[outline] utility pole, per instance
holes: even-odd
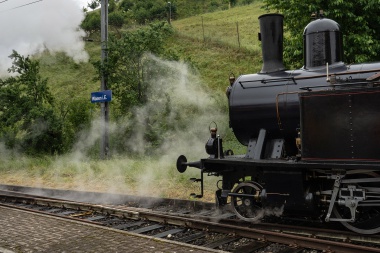
[[[168,22],[170,26],[171,24],[171,11],[172,5],[171,7],[171,2],[168,2],[169,10],[169,17]]]
[[[108,127],[109,121],[109,102],[101,102],[101,115],[102,133],[100,147],[100,156],[103,160],[108,158],[109,152],[109,142],[108,131],[109,125]],[[108,35],[108,0],[101,0],[101,57],[102,67],[107,62],[108,52],[107,53]],[[103,91],[108,89],[107,84],[107,78],[106,74],[102,70],[101,85],[100,90]]]

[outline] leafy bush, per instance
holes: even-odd
[[[125,23],[125,18],[122,12],[120,11],[114,11],[116,12],[111,12],[108,17],[109,20],[108,21],[110,26],[114,27],[117,31],[122,28],[122,27]]]
[[[114,114],[116,118],[121,117],[127,113],[134,106],[144,103],[145,99],[146,84],[143,81],[143,72],[144,66],[143,59],[143,55],[148,52],[156,54],[160,54],[163,50],[165,36],[166,37],[172,32],[172,28],[164,22],[153,23],[146,27],[132,31],[124,32],[120,37],[110,36],[108,48],[108,60],[107,65],[101,67],[101,62],[95,62],[95,66],[99,71],[99,76],[104,70],[108,79],[108,87],[113,90],[114,96],[118,98],[114,103]]]
[[[119,9],[125,12],[129,12],[132,17],[137,23],[142,24],[146,24],[156,20],[164,20],[168,19],[169,12],[171,12],[171,19],[175,18],[176,14],[176,5],[172,3],[168,5],[168,2],[164,1],[147,0],[143,1],[124,0],[119,4]]]
[[[100,31],[101,25],[101,21],[100,12],[98,11],[92,11],[94,12],[86,13],[85,19],[82,22],[80,26],[88,35],[90,35],[95,32]]]
[[[53,105],[54,100],[47,86],[47,79],[42,78],[38,71],[40,67],[39,62],[28,57],[21,56],[14,50],[10,57],[13,61],[13,65],[8,71],[17,75],[0,81],[0,137],[6,144],[9,148],[18,148],[22,151],[30,154],[41,153],[48,153],[52,154],[61,152],[63,147],[62,123],[55,113]]]

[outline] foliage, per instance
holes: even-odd
[[[345,62],[349,63],[379,60],[380,52],[380,33],[378,33],[378,24],[380,21],[380,10],[378,7],[378,1],[372,0],[349,0],[345,1],[339,0],[324,1],[318,0],[307,1],[297,0],[263,0],[266,4],[266,8],[277,10],[285,16],[284,21],[286,27],[289,35],[284,45],[284,57],[288,65],[299,65],[302,61],[302,32],[304,28],[310,21],[310,14],[314,12],[324,11],[324,16],[334,20],[340,24],[343,37],[345,56]]]
[[[172,27],[165,22],[160,22],[156,23],[152,23],[148,26],[135,30],[123,31],[120,37],[110,36],[108,47],[108,55],[107,62],[102,65],[100,61],[94,63],[100,76],[103,72],[107,80],[107,88],[112,90],[113,95],[112,108],[112,118],[115,122],[119,122],[127,118],[130,125],[117,130],[110,138],[113,144],[113,152],[120,150],[132,152],[125,145],[133,132],[133,128],[138,123],[140,115],[134,110],[135,107],[144,105],[147,101],[149,86],[153,79],[146,77],[152,75],[151,64],[146,54],[151,53],[161,56],[164,52],[164,47],[166,39],[172,32]],[[149,122],[145,122],[148,129],[144,137],[146,142],[155,145],[160,141],[157,133],[163,129],[157,129],[155,125]],[[163,117],[161,113],[159,117]]]
[[[116,11],[117,7],[115,0],[109,0],[108,9],[109,13],[111,13],[115,11]]]
[[[146,27],[132,31],[124,32],[120,39],[114,36],[110,36],[108,47],[108,62],[102,67],[99,61],[95,62],[95,65],[98,69],[100,75],[104,70],[108,81],[108,88],[112,90],[115,97],[118,98],[113,104],[114,111],[113,114],[116,118],[121,117],[126,114],[134,106],[144,103],[145,99],[145,93],[147,86],[143,79],[144,73],[144,60],[143,55],[148,52],[159,55],[163,51],[164,39],[172,32],[171,27],[164,22],[153,23]]]
[[[128,16],[139,24],[145,24],[157,20],[168,20],[170,14],[172,20],[184,18],[201,14],[223,10],[239,5],[246,5],[254,2],[254,0],[199,0],[197,1],[191,0],[158,1],[154,0],[137,1],[131,0],[122,0],[119,5],[119,10],[126,12]]]
[[[100,0],[92,0],[89,4],[88,2],[88,7],[93,10],[94,10],[99,7],[100,4]]]
[[[78,140],[78,136],[82,131],[86,131],[90,128],[90,124],[92,120],[91,113],[91,103],[87,100],[82,99],[84,98],[73,98],[72,100],[60,102],[55,105],[59,107],[59,119],[63,122],[62,127],[62,133],[63,137],[62,144],[63,152],[69,151]],[[80,108],[80,110],[77,109]]]
[[[82,22],[80,26],[89,35],[93,34],[95,32],[99,32],[101,29],[101,15],[100,10],[94,10],[96,11],[88,12],[85,14],[85,18]],[[108,25],[114,28],[115,28],[117,32],[126,22],[126,18],[122,11],[118,11],[116,3],[115,0],[110,0],[109,3],[108,14],[109,12],[108,19]],[[90,5],[96,8],[100,6],[100,0],[95,0],[88,5],[91,9]]]
[[[92,11],[94,12],[86,13],[85,17],[80,26],[88,35],[90,35],[95,32],[100,31],[101,25],[101,21],[100,12],[98,11]]]
[[[62,130],[61,132],[62,123],[54,112],[53,107],[53,99],[47,85],[47,79],[42,78],[39,72],[39,62],[20,55],[15,51],[9,56],[13,61],[13,65],[8,71],[17,75],[15,77],[11,77],[5,80],[0,80],[0,122],[1,138],[9,148],[21,148],[22,151],[29,153],[54,153],[62,151]]]
[[[126,21],[126,20],[123,14],[119,11],[113,11],[115,12],[111,12],[108,17],[109,20],[108,21],[109,25],[115,28],[118,33],[119,31],[125,23]]]
[[[123,0],[119,6],[120,10],[129,13],[131,17],[131,19],[135,20],[138,24],[146,24],[153,21],[158,20],[163,20],[168,19],[169,11],[171,14],[172,19],[176,17],[176,5],[172,3],[168,4],[168,2],[166,1],[147,0],[143,1],[127,0]]]
[[[216,11],[225,10],[231,7],[242,5],[247,5],[252,3],[256,0],[203,0],[199,1],[187,0],[163,1],[149,0],[140,1],[130,0],[122,0],[120,1],[110,0],[108,8],[109,14],[109,25],[115,28],[118,33],[122,26],[128,23],[132,24],[135,23],[142,25],[148,24],[155,21],[162,20],[173,20]],[[96,31],[100,31],[100,15],[99,10],[94,10],[100,6],[100,0],[94,0],[87,6],[94,11],[86,13],[86,16],[81,25],[81,28],[85,30],[90,35]]]

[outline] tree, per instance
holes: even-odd
[[[20,55],[15,51],[9,56],[13,61],[12,67],[7,71],[17,75],[0,81],[0,138],[5,142],[8,147],[13,148],[17,147],[28,153],[54,153],[62,151],[62,133],[61,128],[62,124],[54,112],[53,105],[53,98],[47,86],[47,79],[42,78],[39,72],[39,62]]]
[[[119,6],[120,10],[127,12],[129,12],[132,17],[136,22],[140,24],[145,24],[157,20],[162,20],[167,19],[169,11],[169,6],[167,1],[146,0],[145,1],[123,0]],[[172,20],[176,15],[176,7],[173,3],[170,6],[171,10],[171,14]]]
[[[348,1],[336,0],[325,1],[317,0],[306,1],[298,0],[264,0],[266,8],[276,10],[283,14],[285,26],[289,34],[286,38],[284,44],[284,60],[287,65],[299,67],[302,63],[302,35],[304,27],[310,22],[310,15],[314,12],[324,11],[324,16],[334,20],[340,24],[343,37],[345,57],[345,62],[349,63],[379,60],[380,52],[380,35],[377,24],[380,22],[380,10],[378,7],[378,1],[374,0],[346,0]]]
[[[108,9],[109,13],[111,13],[115,11],[116,11],[116,7],[117,7],[115,0],[109,0],[108,5]]]
[[[111,13],[110,13],[108,17],[109,20],[108,21],[109,25],[115,28],[116,32],[120,34],[119,31],[125,23],[125,19],[123,13],[122,13],[119,11],[115,11]]]
[[[89,35],[97,31],[100,31],[101,25],[101,20],[100,13],[97,11],[93,11],[95,12],[86,13],[85,18],[80,25],[83,30]]]
[[[100,62],[94,63],[100,72],[105,71],[108,78],[108,88],[112,89],[114,97],[118,100],[113,102],[113,113],[116,117],[125,115],[129,111],[131,107],[144,103],[146,87],[143,77],[144,75],[144,54],[148,52],[155,54],[159,54],[163,51],[164,45],[164,39],[172,32],[172,28],[165,22],[153,23],[146,27],[134,31],[130,31],[123,33],[120,39],[114,36],[110,36],[108,48],[108,62],[102,67]]]
[[[93,0],[92,2],[88,3],[88,7],[93,10],[94,10],[100,6],[100,1],[102,0]]]
[[[125,11],[126,12],[132,9],[133,5],[134,7],[134,2],[130,0],[122,0],[119,5],[119,7],[120,9]]]
[[[128,119],[129,122],[139,122],[141,115],[134,109],[146,103],[149,91],[149,85],[154,79],[152,72],[157,71],[152,66],[150,58],[146,54],[151,53],[159,56],[165,53],[164,48],[166,38],[173,32],[172,27],[165,22],[153,23],[148,26],[135,30],[124,31],[120,37],[110,36],[108,47],[108,59],[103,66],[100,61],[96,62],[95,66],[98,70],[100,76],[103,72],[107,78],[108,88],[112,90],[113,97],[112,106],[112,117],[116,122]],[[110,136],[113,144],[113,150],[133,152],[127,144],[129,139],[133,132],[132,127],[138,124],[130,123],[132,124],[119,129]],[[146,122],[147,128],[144,138],[148,145],[153,143],[157,144],[159,138],[157,132],[156,125]]]

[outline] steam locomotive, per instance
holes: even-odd
[[[338,23],[322,16],[316,18],[307,25],[303,32],[304,54],[304,67],[296,70],[286,70],[283,64],[283,14],[266,14],[259,17],[260,29],[259,38],[262,44],[263,65],[260,73],[243,75],[235,79],[232,75],[227,91],[229,110],[230,125],[238,141],[247,147],[246,154],[235,155],[232,150],[224,150],[222,139],[217,132],[217,127],[210,127],[211,136],[205,146],[208,157],[195,162],[188,162],[184,155],[179,156],[177,163],[177,170],[182,173],[190,166],[200,169],[201,194],[193,196],[199,198],[203,196],[204,174],[221,177],[215,194],[216,204],[220,206],[231,205],[237,217],[249,222],[255,222],[261,218],[262,210],[268,208],[282,208],[284,216],[294,216],[315,219],[325,222],[339,222],[352,231],[363,234],[374,234],[380,232],[380,140],[380,62],[348,65],[343,62],[342,34]]]

